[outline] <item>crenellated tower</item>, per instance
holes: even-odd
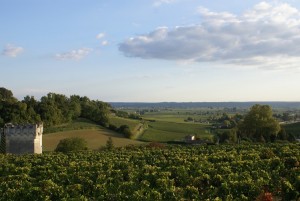
[[[5,138],[5,145],[6,153],[20,154],[33,153],[41,154],[42,152],[42,140],[43,128],[43,124],[32,124],[20,125],[16,125],[9,123],[11,124],[5,124],[5,125],[3,129],[3,135]]]

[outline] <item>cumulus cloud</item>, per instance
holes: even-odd
[[[300,63],[300,46],[296,45],[300,43],[300,11],[287,3],[274,4],[262,2],[238,16],[228,12],[214,12],[200,6],[197,10],[201,17],[201,21],[198,25],[184,26],[174,28],[160,27],[148,34],[136,36],[128,39],[119,45],[119,49],[125,56],[132,57],[138,57],[146,59],[158,59],[201,62],[218,62],[230,64],[258,66],[264,68],[275,68],[296,67],[294,62]]]
[[[93,49],[87,48],[80,48],[80,49],[69,51],[71,52],[60,53],[55,55],[56,58],[60,60],[79,60],[87,56],[92,50]]]
[[[7,44],[3,50],[2,53],[2,55],[10,57],[16,57],[24,51],[24,48],[16,46],[12,44]]]

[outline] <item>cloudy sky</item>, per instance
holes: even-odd
[[[21,100],[25,95],[33,95],[38,99],[49,92],[59,93],[69,95],[75,94],[105,101],[122,101],[149,102],[172,101],[196,102],[205,101],[300,101],[300,1],[292,0],[286,1],[224,0],[131,0],[126,2],[114,0],[107,1],[103,0],[0,0],[0,86],[12,90],[15,96]]]

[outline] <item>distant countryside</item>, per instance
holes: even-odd
[[[76,95],[68,96],[51,92],[37,100],[32,96],[27,96],[22,100],[18,100],[9,89],[0,88],[0,124],[2,129],[7,123],[18,125],[41,122],[44,126],[43,145],[43,154],[38,156],[29,154],[21,155],[13,155],[5,152],[5,136],[1,134],[1,177],[0,184],[1,200],[62,200],[66,199],[99,200],[263,200],[298,200],[300,195],[299,191],[300,183],[299,166],[300,156],[299,142],[300,136],[300,102],[236,102],[177,103],[173,102],[155,103],[108,103]]]
[[[72,0],[0,0],[0,201],[300,201],[300,0],[255,0],[241,1],[219,0],[133,0],[129,1],[101,0],[76,1]]]

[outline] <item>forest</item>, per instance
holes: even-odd
[[[88,119],[100,125],[106,126],[108,122],[108,116],[110,108],[109,104],[101,101],[95,100],[90,100],[87,96],[82,97],[78,95],[71,95],[70,97],[60,94],[53,93],[49,93],[45,96],[41,97],[41,99],[37,100],[32,96],[28,96],[24,97],[24,99],[20,101],[14,97],[12,91],[2,87],[0,90],[0,128],[6,123],[14,123],[19,124],[43,122],[45,127],[63,124],[64,123],[68,123],[80,117]]]

